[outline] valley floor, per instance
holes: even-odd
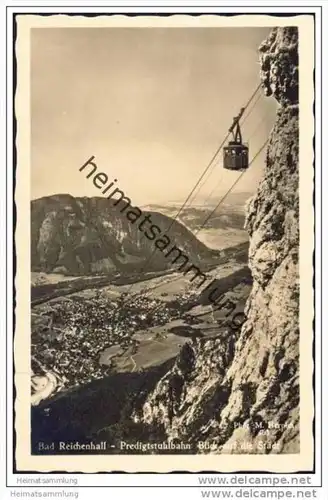
[[[178,272],[143,282],[120,286],[110,285],[97,289],[87,289],[35,305],[32,309],[32,382],[33,404],[39,404],[41,400],[49,397],[50,382],[40,384],[40,377],[51,377],[52,396],[55,392],[76,388],[102,378],[112,373],[140,371],[160,364],[176,356],[182,345],[191,339],[216,335],[229,316],[229,312],[222,308],[217,309],[211,305],[198,305],[200,292],[187,277]],[[208,276],[219,280],[243,269],[244,265],[237,262],[229,262],[221,265],[209,272]],[[242,284],[227,293],[236,305],[236,311],[242,311],[250,289],[249,285]]]
[[[197,288],[189,278],[181,273],[173,271],[142,281],[127,280],[127,284],[108,283],[108,278],[87,277],[78,281],[80,287],[75,287],[76,280],[61,280],[56,287],[55,278],[51,279],[51,298],[43,297],[40,303],[32,304],[31,378],[32,400],[32,453],[38,453],[37,444],[40,440],[61,441],[76,435],[79,440],[88,435],[98,435],[102,428],[110,429],[126,421],[124,415],[131,413],[129,405],[145,397],[172,364],[185,344],[201,338],[217,338],[225,333],[233,315],[242,315],[251,287],[250,273],[243,257],[246,249],[242,246],[234,256],[226,255],[217,266],[206,272],[209,280],[213,280],[217,291],[215,299],[219,303],[216,307],[209,301],[206,286]],[[99,412],[93,412],[93,406],[99,406]],[[93,286],[94,279],[98,286]]]

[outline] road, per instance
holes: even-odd
[[[33,376],[31,382],[32,388],[35,390],[31,397],[31,402],[32,406],[37,406],[41,401],[50,397],[50,396],[55,390],[57,386],[57,378],[52,373],[48,372],[43,376]]]

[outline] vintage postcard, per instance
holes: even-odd
[[[17,471],[112,472],[239,471],[312,472],[314,457],[313,331],[314,167],[314,80],[314,18],[310,15],[271,16],[261,15],[142,16],[114,15],[20,15],[16,16],[16,38],[14,42],[17,82],[14,100],[17,159],[14,196],[17,213],[15,240],[17,267],[15,278],[14,385],[15,462]]]

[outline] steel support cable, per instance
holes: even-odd
[[[249,141],[250,141],[254,135],[255,135],[259,128],[264,122],[266,118],[266,116],[263,116],[260,120],[256,125],[255,128],[253,128],[249,136],[248,142]]]
[[[224,145],[230,134],[230,130],[226,135],[224,139],[212,157],[212,158],[205,169],[192,190],[191,191],[183,204],[180,208],[178,213],[175,218],[177,218],[185,207],[191,197],[198,186],[215,160]],[[243,109],[243,111],[240,117],[242,117],[244,113],[254,98],[256,94],[259,90],[261,86],[261,82],[255,90],[247,102]],[[172,224],[176,221],[173,219]]]
[[[190,193],[183,205],[180,209],[178,213],[172,221],[169,227],[164,234],[165,235],[171,228],[177,218],[185,206],[191,193]],[[260,88],[261,83],[253,93],[251,97],[248,101],[244,109],[244,111],[245,111]],[[150,263],[153,256],[156,251],[156,249],[154,249],[150,257],[146,263],[144,269],[146,268],[147,264],[149,264]],[[210,162],[207,168],[206,168],[198,182],[200,182],[200,181],[213,162],[213,158],[211,164]],[[141,292],[142,295],[147,292],[148,287],[146,286]],[[227,136],[218,150],[222,149],[222,146],[225,142],[229,134]],[[203,225],[196,231],[195,236],[204,226]],[[133,285],[129,288],[127,294],[132,289]],[[255,106],[254,104],[251,109],[253,110]],[[250,114],[250,110],[247,114],[248,117]],[[224,198],[225,199],[228,195],[230,190]],[[255,100],[258,102],[259,98]],[[234,185],[230,188],[233,189]],[[194,189],[194,191],[197,185],[197,183]],[[216,156],[212,157],[215,159]],[[245,119],[242,121],[245,122]],[[211,193],[210,197],[213,194]],[[210,198],[209,196],[207,200]],[[215,211],[217,208],[216,206]]]
[[[224,145],[230,134],[229,130],[224,139],[208,164],[200,177],[194,187],[189,194],[183,204],[180,208],[178,212],[172,220],[169,226],[163,235],[167,234],[170,230],[178,217],[183,210],[200,183],[215,160]],[[261,82],[255,90],[247,102],[243,109],[241,116],[242,117],[244,113],[254,98],[256,94],[259,90],[261,86]],[[150,263],[153,256],[157,249],[156,246],[150,257],[146,262],[143,271],[145,270],[146,266]]]
[[[199,178],[193,189],[191,190],[183,204],[180,208],[178,212],[172,220],[169,226],[162,235],[166,235],[170,230],[177,219],[183,210],[200,183],[210,168],[220,152],[228,138],[230,134],[230,129],[218,148],[215,152],[210,161]],[[260,82],[248,100],[246,104],[242,109],[242,113],[240,115],[240,119],[246,110],[249,106],[253,100],[255,96],[261,87],[261,82]],[[142,274],[146,269],[150,263],[157,249],[156,246],[147,260],[141,272]],[[125,293],[130,294],[134,284],[133,282]],[[123,302],[122,306],[126,305]]]
[[[229,132],[222,143],[212,159],[194,188],[190,195],[190,199],[188,197],[184,204],[176,216],[176,219],[180,215],[181,211],[185,209],[187,205],[188,199],[189,199],[188,207],[190,206],[203,186],[204,186],[214,169],[217,164],[212,165],[214,161],[229,136],[230,132]],[[246,115],[242,120],[241,125],[243,125],[254,109],[256,105],[259,100],[263,95],[262,93],[259,93],[253,104]],[[252,101],[259,90],[261,86],[261,83],[254,92],[244,108],[244,112]],[[199,184],[205,175],[207,172],[208,174],[207,179],[204,179],[203,183],[199,187],[198,183]],[[208,172],[209,168],[211,170]]]
[[[195,236],[203,229],[206,224],[211,218],[219,207],[237,184],[242,177],[247,171],[243,171],[237,178],[226,193],[220,200],[214,209],[209,215],[203,223],[201,227],[194,234]],[[267,144],[269,140],[268,138],[263,144],[251,161],[249,164],[249,168],[252,165],[261,153]],[[169,281],[169,284],[173,283],[173,282],[178,280],[181,279],[181,276],[178,276]],[[156,285],[149,290],[152,291],[157,288],[158,288],[164,284],[161,283],[157,285]],[[160,308],[162,304],[159,304],[161,305],[155,307],[152,311],[152,315],[156,310]]]
[[[240,124],[242,126],[248,118],[261,98],[263,97],[263,94],[261,93],[259,93],[257,97],[254,101],[252,105],[249,109],[247,114],[243,117],[243,119]]]
[[[242,177],[246,172],[247,171],[243,171],[237,178],[224,196],[221,198],[219,202],[203,223],[201,227],[196,231],[195,236],[203,229],[206,224],[211,218],[219,207],[230,193],[237,184]],[[263,150],[267,144],[269,140],[270,139],[267,139],[258,151],[249,164],[249,168],[251,166]],[[162,306],[160,305],[154,308],[151,312],[153,314]],[[168,282],[171,283],[182,278],[179,276]],[[152,288],[151,291],[152,291],[162,285],[160,284]]]
[[[195,236],[204,228],[207,223],[211,218],[219,207],[227,197],[239,181],[241,178],[246,172],[247,171],[243,171],[237,178],[229,189],[221,199],[214,209],[205,220],[202,225],[194,234]],[[267,139],[250,162],[249,167],[251,166],[253,162],[254,162],[265,147],[268,142],[269,139]],[[154,286],[150,288],[147,289],[150,291],[152,291],[162,286],[162,283],[159,284]],[[171,283],[179,279],[181,279],[181,276],[179,276],[174,278],[168,283]],[[148,290],[144,289],[143,292]],[[157,309],[156,307],[153,312]]]
[[[205,178],[202,184],[200,184],[192,197],[189,201],[188,206],[185,207],[184,210],[192,206],[193,201],[197,198],[198,194],[206,183],[212,174],[214,170],[214,169],[217,165],[217,163],[215,164],[213,164],[212,167],[208,173],[206,180]],[[220,182],[222,178],[222,172],[220,178]],[[206,201],[205,202],[206,204]]]

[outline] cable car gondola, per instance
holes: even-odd
[[[247,145],[243,144],[239,121],[244,111],[243,107],[238,116],[234,118],[233,124],[228,131],[233,135],[233,140],[228,143],[228,146],[223,147],[223,167],[226,169],[239,171],[248,169],[249,163],[249,149]]]

